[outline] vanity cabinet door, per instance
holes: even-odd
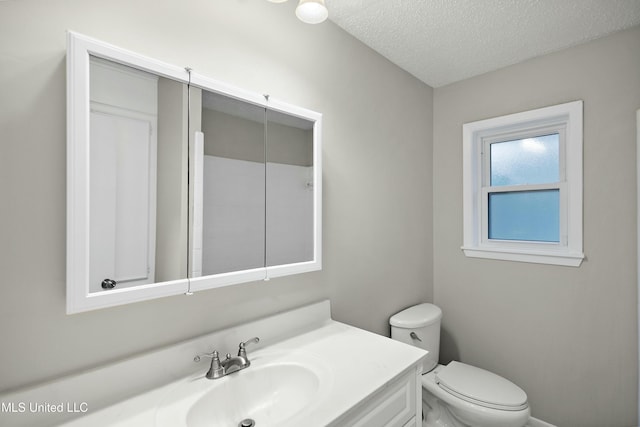
[[[404,425],[404,427],[418,427],[417,420],[416,416],[415,418],[414,416],[409,422]]]
[[[414,425],[418,413],[416,392],[417,388],[418,374],[414,367],[409,372],[402,375],[357,407],[344,419],[339,421],[339,426],[368,427],[402,427]]]

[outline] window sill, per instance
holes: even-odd
[[[557,252],[550,252],[504,249],[496,248],[474,247],[467,247],[463,246],[462,249],[466,257],[522,262],[566,266],[579,267],[585,257],[583,253]]]

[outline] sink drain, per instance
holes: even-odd
[[[256,424],[254,420],[249,418],[241,421],[238,425],[238,427],[254,427]]]

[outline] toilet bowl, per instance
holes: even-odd
[[[522,389],[504,378],[485,370],[453,361],[446,366],[438,365],[434,370],[422,375],[424,427],[440,426],[459,427],[467,426],[482,427],[521,427],[526,425],[530,416],[530,411],[526,395]],[[460,383],[455,382],[460,379]]]
[[[438,307],[432,304],[420,304],[409,308],[391,317],[390,321],[392,338],[430,351],[424,362],[422,379],[423,427],[524,427],[531,416],[526,393],[519,387],[505,378],[480,368],[454,361],[445,366],[437,364],[439,352],[439,335],[442,312]]]

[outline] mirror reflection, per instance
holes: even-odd
[[[191,277],[197,277],[260,268],[265,266],[265,108],[213,92],[196,88],[191,88],[191,134],[194,138],[192,161],[194,178],[191,253]]]
[[[89,292],[99,292],[179,279],[187,277],[187,131],[187,93],[185,84],[91,55],[90,60],[90,155],[90,180]]]
[[[272,266],[310,261],[314,258],[313,224],[314,219],[313,198],[314,193],[313,168],[313,128],[314,122],[275,111],[269,110],[267,114],[266,167],[266,266]]]
[[[314,260],[313,151],[313,130],[314,122],[272,110],[207,90],[191,88],[191,133],[194,137],[192,160],[193,191],[190,278]]]
[[[70,31],[67,36],[67,119],[67,314],[173,295],[188,294],[208,289],[320,270],[322,266],[322,172],[321,168],[322,114],[213,80],[188,69],[164,63]]]

